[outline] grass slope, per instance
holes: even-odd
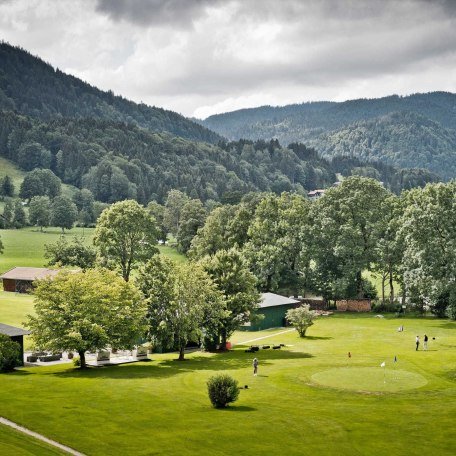
[[[353,455],[454,454],[454,419],[456,412],[456,324],[437,319],[379,319],[369,315],[339,315],[318,320],[305,339],[299,339],[294,331],[276,335],[270,331],[236,334],[233,341],[270,335],[263,343],[284,343],[289,346],[279,351],[265,350],[258,353],[260,364],[258,377],[252,377],[252,355],[239,346],[230,353],[214,355],[196,352],[185,362],[174,362],[175,354],[153,355],[153,362],[80,371],[67,366],[23,368],[14,373],[0,376],[0,414],[88,454],[147,455],[151,454],[184,455],[268,454],[273,455]],[[226,410],[216,410],[210,407],[206,391],[207,378],[217,372],[224,372],[234,376],[243,385],[248,384],[250,389],[242,391],[238,402]],[[398,356],[397,370],[425,379],[420,387],[393,393],[378,391],[378,385],[383,385],[383,372],[379,366],[384,360],[390,370],[394,355]],[[329,388],[313,380],[318,373],[340,368],[347,372],[353,369],[352,388],[347,390],[346,379],[333,378]],[[429,352],[414,351],[414,336],[426,333],[437,340],[431,342]],[[363,376],[363,368],[372,370],[373,391],[358,391],[356,385]],[[404,323],[405,331],[398,334],[396,327]],[[349,350],[353,358],[346,357]]]
[[[46,228],[44,232],[40,232],[36,227],[30,227],[18,230],[0,230],[0,237],[4,246],[4,254],[0,256],[0,274],[16,266],[43,267],[46,263],[44,256],[44,245],[54,243],[60,238],[61,234],[60,228]],[[64,232],[69,241],[76,236],[84,236],[87,243],[91,243],[93,235],[94,229],[72,228],[74,229]],[[169,246],[158,246],[161,253],[177,262],[186,261],[186,257],[181,254],[175,249]]]

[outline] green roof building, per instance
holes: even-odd
[[[265,317],[258,321],[253,322],[245,325],[240,328],[241,330],[250,331],[256,331],[287,326],[286,315],[287,310],[300,306],[300,301],[272,293],[263,293],[259,308],[255,313],[262,316]]]

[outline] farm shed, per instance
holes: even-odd
[[[258,321],[242,326],[241,329],[248,331],[255,331],[273,328],[286,326],[287,324],[285,317],[287,310],[300,306],[300,301],[273,293],[263,293],[261,301],[259,304],[259,309],[255,312],[264,316],[264,318]]]
[[[22,267],[15,267],[0,276],[3,282],[3,287],[4,291],[12,292],[27,293],[31,291],[33,287],[33,281],[49,277],[53,277],[59,273],[59,270],[56,270],[44,268]]]
[[[23,364],[24,354],[24,348],[23,335],[29,335],[31,331],[23,330],[25,329],[15,327],[1,323],[0,324],[0,333],[9,337],[13,341],[19,343],[21,350],[21,364]]]

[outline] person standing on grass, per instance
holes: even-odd
[[[420,341],[419,336],[417,334],[416,339],[416,350],[417,352],[419,347]]]
[[[424,350],[427,350],[428,346],[428,337],[425,333],[424,337],[423,341],[425,342],[423,344]]]
[[[254,376],[257,376],[258,368],[258,359],[256,358],[254,358],[253,363]]]

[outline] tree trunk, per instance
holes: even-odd
[[[227,350],[226,349],[227,337],[227,333],[225,328],[222,328],[221,331],[220,335],[221,337],[221,345],[220,349],[223,351]]]
[[[390,304],[393,305],[394,301],[394,285],[392,269],[390,267],[389,274],[389,278],[390,296]]]
[[[385,282],[386,278],[383,274],[382,276],[381,288],[382,290],[382,305],[385,305]]]
[[[78,354],[79,354],[80,362],[80,367],[81,369],[85,369],[87,367],[86,362],[85,355],[85,351],[79,351]]]
[[[179,356],[178,360],[180,361],[184,361],[185,357],[184,359],[185,351],[185,344],[179,347]]]
[[[362,299],[364,296],[363,289],[362,284],[363,286],[362,279],[362,271],[358,271],[356,276],[357,290],[357,294],[359,299]]]
[[[267,283],[266,287],[267,289],[265,290],[269,292],[271,290],[272,276],[273,275],[268,275],[267,278]]]

